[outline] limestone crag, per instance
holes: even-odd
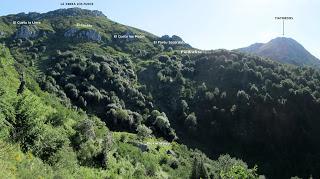
[[[15,35],[15,38],[26,38],[24,39],[34,38],[38,37],[39,33],[39,31],[37,27],[35,26],[30,26],[25,25],[21,26],[18,30]]]
[[[68,37],[68,38],[72,37],[76,38],[80,40],[86,40],[100,42],[102,39],[100,34],[96,30],[90,29],[82,29],[82,30],[75,28],[70,28],[64,33],[64,37]]]

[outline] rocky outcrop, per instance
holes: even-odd
[[[1,31],[0,32],[0,37],[3,36],[5,36],[5,33]]]
[[[97,41],[101,41],[101,35],[97,32],[94,30],[83,30],[85,31],[81,31],[78,35],[80,38],[84,38],[83,37],[89,40]]]
[[[79,30],[75,28],[71,28],[69,29],[64,33],[64,37],[72,37],[76,36],[76,34],[78,31]]]
[[[166,154],[167,153],[169,155],[176,156],[176,153],[172,150],[167,150]]]
[[[182,41],[184,40],[180,37],[176,35],[174,35],[171,37],[168,35],[162,35],[164,36],[160,37],[160,40],[164,40],[169,41],[169,40],[176,41]]]
[[[148,146],[148,145],[142,143],[134,142],[127,142],[138,148],[143,152],[148,152],[150,150]]]
[[[75,28],[70,28],[64,33],[64,37],[71,38],[76,38],[82,40],[94,41],[99,42],[102,40],[101,35],[96,31],[92,29],[88,29],[82,30]]]
[[[30,26],[24,25],[22,26],[18,29],[18,30],[15,35],[15,38],[24,38],[26,39],[35,38],[39,35],[39,31],[37,27],[35,26]]]
[[[30,13],[25,14],[27,13],[18,13],[17,16],[19,19],[27,19],[32,20],[30,19],[34,20],[38,20],[41,16],[41,15],[40,13],[32,12],[28,12]]]

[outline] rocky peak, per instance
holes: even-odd
[[[174,35],[171,37],[168,35],[164,35],[159,39],[169,41],[169,40],[178,41],[182,41],[184,40],[180,37],[176,35]]]
[[[54,11],[50,11],[50,12],[44,14],[43,17],[48,17],[65,16],[93,16],[106,17],[101,11],[95,10],[90,10],[78,8],[69,8],[67,9],[59,9]]]
[[[23,12],[24,13],[21,13],[17,14],[17,17],[21,19],[28,20],[34,20],[38,19],[41,15],[40,13],[35,12],[31,12],[27,13],[27,14]]]
[[[278,37],[274,39],[273,39],[266,43],[257,43],[252,45],[248,47],[238,49],[239,51],[253,54],[269,58],[279,62],[291,64],[299,66],[304,66],[304,65],[320,67],[320,60],[318,59],[309,52],[299,43],[295,40],[291,38],[283,37]]]

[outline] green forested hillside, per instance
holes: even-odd
[[[172,125],[176,129],[177,134],[184,143],[194,147],[199,147],[212,157],[220,153],[226,152],[236,156],[240,156],[250,163],[258,163],[262,172],[268,174],[273,177],[280,178],[284,176],[288,177],[295,175],[307,177],[311,174],[318,176],[318,161],[319,121],[318,115],[319,105],[320,72],[312,68],[288,66],[258,57],[224,50],[217,50],[208,55],[173,56],[163,55],[155,58],[154,63],[146,64],[138,74],[141,82],[147,85],[147,89],[152,93],[155,102],[168,116]]]
[[[257,168],[248,169],[246,163],[226,155],[222,155],[213,161],[200,151],[191,149],[184,145],[174,141],[177,137],[166,115],[152,104],[152,97],[142,91],[143,87],[137,80],[136,71],[139,66],[134,64],[141,56],[130,56],[131,50],[116,49],[101,42],[92,42],[87,39],[71,39],[64,41],[62,30],[51,26],[49,22],[54,24],[52,17],[57,17],[49,13],[44,15],[42,26],[26,30],[27,38],[16,37],[20,28],[11,27],[9,21],[15,18],[31,18],[39,14],[35,14],[1,17],[1,30],[5,36],[1,39],[0,52],[0,170],[0,178],[174,178],[232,178],[257,178]],[[86,19],[83,13],[92,11],[84,11],[76,9],[75,12],[80,13]],[[37,36],[28,36],[28,32]],[[107,25],[99,20],[94,19],[98,22]]]
[[[194,50],[189,44],[162,44],[157,41],[183,41],[179,36],[167,36],[159,37],[138,29],[122,25],[110,20],[100,12],[74,8],[58,10],[42,14],[35,13],[11,15],[0,17],[1,45],[0,102],[1,136],[0,162],[4,167],[4,176],[32,178],[36,177],[51,178],[59,176],[63,178],[236,178],[258,178],[258,173],[273,178],[279,178],[319,176],[320,167],[317,163],[319,155],[318,119],[320,71],[311,68],[287,66],[258,57],[231,51],[222,50],[208,51],[203,54],[183,54],[180,50]],[[12,20],[40,20],[41,25],[13,25]],[[144,38],[118,39],[115,35],[141,35]],[[93,25],[86,27],[78,27],[79,23]]]
[[[14,65],[14,60],[11,56],[9,50],[2,45],[0,49],[0,123],[1,127],[0,146],[0,163],[1,169],[0,178],[129,178],[185,178],[202,176],[203,177],[234,176],[252,178],[257,177],[256,170],[247,169],[247,165],[241,161],[233,159],[227,155],[222,156],[216,161],[212,161],[199,151],[194,151],[175,142],[168,142],[162,139],[152,137],[151,130],[144,125],[138,127],[137,134],[122,132],[111,132],[100,119],[85,112],[62,104],[57,96],[41,91],[37,83],[27,72],[19,74]]]

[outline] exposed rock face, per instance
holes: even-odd
[[[5,33],[1,31],[0,32],[0,37],[5,35]]]
[[[95,41],[100,42],[102,39],[100,33],[92,29],[82,30],[75,28],[69,28],[64,34],[65,37],[75,37],[75,38],[84,40]]]
[[[72,37],[76,36],[76,34],[78,31],[79,30],[75,28],[71,28],[67,30],[64,34],[65,37]]]
[[[82,31],[77,35],[81,38],[84,37],[88,39],[89,40],[97,41],[101,41],[101,35],[97,32],[94,30],[84,30],[86,31]]]
[[[24,25],[20,27],[16,33],[15,38],[34,38],[38,36],[39,35],[39,31],[37,27],[35,26],[28,26]]]

